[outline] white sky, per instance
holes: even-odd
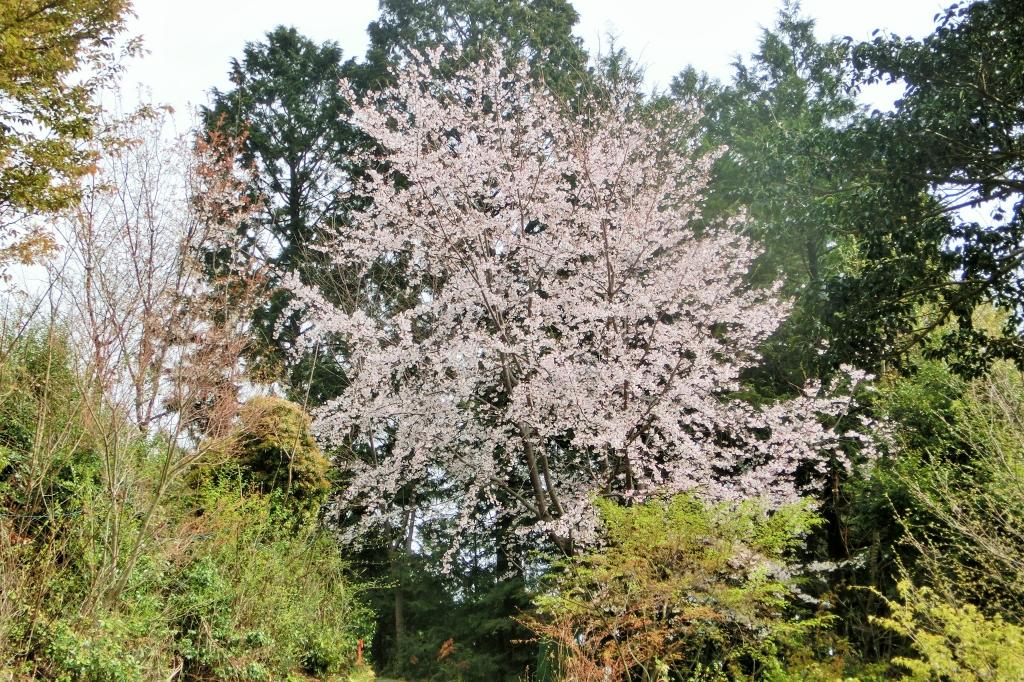
[[[265,33],[280,24],[292,25],[315,41],[336,40],[347,57],[364,55],[367,42],[365,27],[377,14],[377,0],[136,0],[132,33],[142,35],[150,54],[130,66],[123,83],[130,92],[142,85],[149,89],[154,102],[171,104],[183,115],[189,106],[204,103],[210,87],[226,88],[229,58],[240,56],[245,42],[261,40]],[[762,27],[772,26],[780,0],[573,0],[580,17],[576,32],[594,53],[610,31],[635,59],[647,66],[648,86],[667,87],[673,75],[689,64],[725,79],[731,72],[730,64],[738,53],[745,56],[755,48]],[[803,12],[816,19],[820,39],[836,35],[866,39],[875,27],[918,38],[931,32],[934,17],[948,0],[803,0]],[[892,97],[879,90],[865,94],[872,106],[881,106]]]

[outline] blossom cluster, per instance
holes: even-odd
[[[463,523],[470,523],[482,501],[514,517],[521,531],[586,541],[593,530],[593,495],[640,499],[655,492],[694,491],[712,501],[759,496],[781,505],[800,496],[799,480],[812,481],[838,453],[839,437],[822,423],[848,409],[849,401],[809,385],[800,397],[760,408],[729,396],[739,390],[741,373],[759,359],[756,350],[788,313],[775,288],[750,288],[744,278],[758,250],[741,234],[742,219],[713,227],[701,219],[700,206],[718,151],[696,152],[691,133],[697,112],[668,107],[656,110],[609,88],[568,108],[500,57],[470,66],[455,77],[435,78],[431,59],[406,66],[391,89],[354,109],[354,120],[383,150],[359,189],[371,200],[326,249],[337,265],[359,273],[359,287],[350,305],[339,307],[310,286],[291,284],[308,322],[307,344],[342,338],[351,382],[343,394],[318,412],[319,436],[378,456],[351,459],[348,501],[362,505],[369,519],[386,518],[399,491],[439,478],[461,493]],[[385,278],[402,279],[405,296],[391,296]]]

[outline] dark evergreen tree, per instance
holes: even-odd
[[[264,42],[246,44],[242,58],[231,61],[230,77],[234,87],[226,91],[213,90],[211,105],[201,109],[204,126],[243,137],[241,161],[255,170],[251,196],[263,206],[256,220],[245,225],[245,248],[272,267],[266,303],[256,312],[253,326],[255,351],[270,372],[287,380],[300,401],[316,405],[335,395],[343,383],[343,370],[331,353],[314,353],[293,359],[288,353],[298,334],[298,320],[286,311],[289,297],[279,286],[281,278],[293,274],[308,283],[333,284],[325,289],[340,300],[344,298],[344,274],[332,271],[316,248],[325,235],[345,227],[344,215],[353,200],[348,191],[352,174],[359,172],[352,153],[364,142],[346,121],[348,106],[338,84],[345,74],[341,48],[333,41],[319,45],[290,28],[281,26],[267,34]],[[218,254],[211,254],[211,267],[219,267]]]
[[[579,15],[567,0],[380,0],[380,17],[369,25],[370,45],[361,78],[365,87],[372,89],[387,81],[390,68],[414,53],[439,48],[453,66],[477,60],[484,51],[497,47],[510,56],[527,59],[537,80],[543,79],[552,91],[568,99],[587,78],[587,55],[580,40],[571,33]]]

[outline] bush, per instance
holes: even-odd
[[[1024,374],[1009,364],[997,364],[987,376],[969,383],[943,423],[961,445],[957,452],[922,459],[922,466],[901,478],[915,506],[915,515],[906,517],[906,541],[916,552],[915,582],[922,583],[976,604],[1008,613],[1019,623],[1024,617],[1024,435]]]
[[[52,624],[42,624],[38,636],[43,648],[36,663],[41,663],[46,678],[62,682],[131,682],[142,677],[142,667],[130,650],[131,643],[117,627],[118,623],[101,622],[97,631],[90,635],[76,630],[66,621],[58,621]]]
[[[1024,373],[1007,363],[996,363],[986,375],[969,382],[953,378],[939,386],[956,399],[944,400],[939,410],[933,402],[919,402],[916,415],[910,404],[905,407],[910,417],[896,434],[907,463],[896,471],[894,484],[906,507],[901,514],[907,558],[900,568],[901,577],[896,594],[887,599],[891,616],[872,621],[907,640],[910,653],[892,658],[895,665],[910,672],[908,679],[1004,680],[1024,678],[1024,476]],[[942,432],[942,437],[921,437],[917,424],[932,422],[931,432]],[[931,374],[942,376],[943,363],[930,362]]]
[[[303,517],[315,514],[326,500],[330,485],[327,475],[330,465],[317,446],[310,432],[310,417],[295,403],[273,396],[261,396],[249,400],[240,410],[237,427],[224,444],[214,450],[220,451],[220,456],[196,473],[196,480],[208,482],[240,475],[243,481],[262,493],[274,494],[298,515]]]
[[[72,368],[73,359],[68,341],[55,330],[32,326],[19,340],[3,339],[0,343],[11,344],[0,364],[0,507],[18,508],[21,520],[61,514],[48,504],[62,504],[82,478],[93,480],[99,465],[84,423],[85,399],[81,382]]]
[[[805,635],[823,624],[824,618],[802,618],[791,603],[796,583],[786,564],[786,555],[800,543],[800,537],[820,522],[805,504],[789,505],[771,514],[752,501],[735,507],[706,505],[688,494],[629,507],[599,502],[607,544],[597,551],[559,562],[537,605],[538,615],[528,621],[535,633],[553,643],[562,675],[571,680],[668,679],[669,674],[686,679],[764,678],[781,672],[786,652],[798,646]]]
[[[354,664],[358,639],[369,642],[372,636],[371,614],[360,602],[360,591],[349,582],[346,566],[331,539],[312,526],[295,531],[287,525],[287,513],[266,494],[241,494],[225,484],[203,490],[202,514],[189,531],[199,537],[171,581],[169,605],[179,632],[177,647],[187,677],[227,679],[282,679],[292,671],[320,677],[336,675]]]
[[[1024,679],[1024,629],[1003,619],[1000,614],[987,618],[974,605],[950,603],[928,588],[915,587],[908,580],[899,584],[900,601],[889,601],[892,613],[889,617],[876,619],[880,624],[909,639],[917,657],[897,657],[892,662],[910,672],[904,680],[953,680],[975,682]]]
[[[230,476],[184,488],[170,484],[161,472],[166,436],[139,432],[76,372],[73,352],[57,333],[45,328],[2,341],[0,357],[0,680],[41,679],[94,682],[146,679],[213,680],[338,679],[353,669],[358,639],[371,640],[371,618],[333,540],[319,530],[310,511],[318,509],[326,492],[326,461],[309,438],[309,419],[295,405],[275,399],[257,399],[244,408],[234,438],[239,445],[233,471],[246,473],[247,485],[238,487]],[[111,425],[117,428],[116,442],[101,439]]]

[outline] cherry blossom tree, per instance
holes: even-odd
[[[345,501],[363,508],[365,525],[401,518],[396,494],[434,480],[457,492],[462,523],[469,524],[481,508],[512,516],[519,532],[544,534],[563,550],[592,537],[594,495],[636,500],[657,492],[693,491],[711,501],[760,496],[776,505],[791,501],[838,455],[839,437],[823,426],[821,417],[845,411],[849,402],[809,385],[798,398],[759,408],[729,396],[740,388],[740,373],[759,359],[756,350],[788,310],[771,289],[749,288],[743,278],[757,252],[735,224],[698,228],[699,206],[716,153],[698,153],[689,134],[697,113],[678,108],[653,113],[636,98],[611,89],[570,111],[499,57],[445,79],[433,78],[435,58],[405,67],[393,88],[354,109],[357,126],[380,142],[385,157],[360,188],[372,200],[327,250],[337,265],[363,274],[343,310],[309,287],[291,283],[307,316],[307,345],[343,338],[351,385],[318,413],[321,438],[368,454],[344,462],[352,477]],[[401,298],[386,295],[380,272],[399,272],[409,294]]]

